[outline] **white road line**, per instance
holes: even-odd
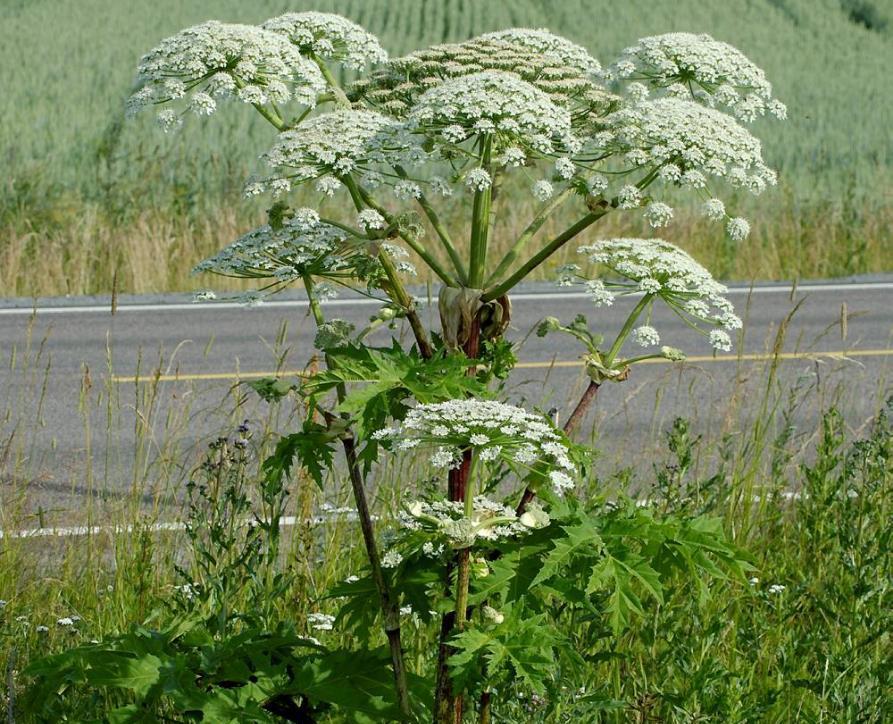
[[[0,539],[20,539],[93,536],[103,534],[119,535],[132,533],[139,530],[145,530],[149,532],[181,531],[186,529],[186,522],[178,521],[156,523],[145,527],[132,525],[110,526],[68,526],[36,528],[8,531],[0,530]],[[343,517],[353,521],[355,515],[351,512],[344,512],[313,516],[311,520],[314,525],[330,523],[334,518]],[[296,516],[283,516],[280,520],[280,527],[289,527],[300,523]],[[247,519],[242,522],[246,525],[253,525],[253,520]]]
[[[207,302],[203,303],[169,303],[124,304],[117,306],[117,313],[179,311],[209,311],[224,309],[243,309],[246,305],[236,302]],[[13,308],[0,308],[0,316],[30,315],[34,313],[49,314],[110,313],[109,303],[100,305],[19,307]],[[893,291],[893,282],[866,282],[862,283],[838,283],[798,285],[795,290],[799,293],[865,291]],[[582,292],[532,292],[511,295],[512,302],[588,299],[589,295]],[[749,287],[741,286],[729,288],[728,293],[734,295],[791,293],[792,286],[787,285]],[[381,301],[367,298],[343,298],[326,301],[326,306],[336,307],[381,305]],[[259,308],[307,308],[307,300],[274,300],[262,303]],[[630,297],[639,296],[631,293]]]

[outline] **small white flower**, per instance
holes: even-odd
[[[331,631],[333,628],[335,620],[335,616],[322,613],[318,613],[314,612],[307,615],[307,619],[308,623],[313,629],[323,631]]]
[[[357,219],[358,225],[365,230],[376,229],[381,229],[385,228],[386,223],[384,218],[377,210],[368,208],[359,212]]]
[[[703,204],[703,214],[709,219],[713,221],[720,221],[724,219],[726,213],[724,204],[719,198],[711,198]]]
[[[71,617],[64,617],[57,620],[57,625],[63,627],[71,627],[75,625],[75,620]]]
[[[576,172],[576,168],[573,162],[568,157],[561,157],[555,161],[555,168],[556,174],[564,180],[568,180],[573,177]]]
[[[488,605],[484,605],[481,610],[483,617],[487,620],[497,625],[504,622],[504,615],[499,611]]]
[[[657,346],[660,342],[660,337],[658,331],[653,327],[648,325],[644,325],[633,330],[632,335],[633,341],[643,347]]]
[[[387,568],[395,568],[403,561],[403,557],[398,551],[390,550],[382,557],[381,562],[382,567]]]
[[[674,213],[672,208],[667,204],[660,202],[652,202],[646,208],[644,214],[645,218],[653,228],[659,228],[667,225],[672,218]]]
[[[589,295],[591,300],[596,307],[603,307],[610,306],[614,303],[615,295],[606,288],[602,280],[598,279],[596,280],[586,280],[585,285],[586,291]]]
[[[482,446],[487,444],[490,442],[490,438],[486,435],[478,433],[470,436],[469,439],[469,443],[474,446]]]
[[[731,351],[732,347],[731,339],[725,331],[718,329],[713,329],[709,335],[709,339],[711,346],[720,351]]]
[[[560,470],[554,470],[549,473],[550,482],[552,483],[553,489],[556,493],[561,494],[569,490],[574,488],[574,481],[568,474]]]
[[[746,219],[740,217],[736,217],[729,220],[726,227],[726,231],[730,239],[737,242],[744,241],[748,236],[750,232],[750,226]]]
[[[545,180],[537,180],[532,186],[532,193],[537,200],[544,202],[551,198],[554,193],[554,189],[551,183]]]
[[[629,184],[622,187],[618,194],[618,206],[622,209],[628,209],[638,207],[641,202],[641,192],[637,186]]]
[[[492,185],[492,180],[489,173],[484,168],[474,168],[466,174],[465,185],[479,192],[484,191]]]
[[[194,94],[190,102],[190,108],[196,115],[203,116],[208,116],[213,114],[217,107],[216,101],[208,93],[200,92]]]
[[[645,277],[639,281],[639,290],[647,294],[658,294],[662,289],[662,285],[660,281],[652,277]]]
[[[360,580],[359,576],[354,575],[350,575],[343,581],[346,583],[351,584],[356,582]]]
[[[44,625],[37,625],[35,629],[36,632],[41,634],[46,633],[50,630],[49,629],[48,627]]]
[[[786,590],[786,586],[779,584],[772,584],[767,589],[770,594],[780,594]]]

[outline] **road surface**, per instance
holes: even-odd
[[[209,439],[227,432],[245,416],[257,427],[268,414],[267,406],[248,394],[239,406],[237,381],[301,370],[312,355],[313,326],[304,300],[297,295],[253,308],[221,303],[193,304],[184,296],[121,299],[113,316],[108,300],[0,301],[0,505],[22,520],[78,519],[88,502],[158,501],[162,485],[181,484]],[[690,356],[684,364],[658,363],[636,367],[627,382],[604,386],[583,430],[602,452],[599,469],[605,474],[622,467],[651,470],[664,431],[677,414],[691,418],[694,431],[709,440],[738,435],[760,410],[776,334],[798,302],[799,306],[787,325],[778,370],[777,397],[793,407],[793,423],[806,435],[821,408],[838,403],[855,429],[870,419],[890,390],[893,365],[893,277],[866,281],[733,287],[729,295],[746,324],[742,344],[732,353],[714,355],[706,341],[657,304],[652,321],[664,343],[684,349]],[[534,284],[513,295],[512,336],[523,341],[507,391],[511,399],[567,414],[587,384],[579,360],[582,350],[567,336],[526,336],[546,314],[568,321],[581,312],[611,340],[636,300],[620,299],[610,308],[595,309],[582,294]],[[326,305],[326,314],[363,325],[376,307],[362,298],[340,298]],[[369,338],[371,343],[388,343],[386,329]],[[422,310],[434,324],[435,307]],[[286,431],[287,418],[272,424]]]

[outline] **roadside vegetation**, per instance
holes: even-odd
[[[258,169],[257,156],[266,149],[264,121],[242,108],[210,124],[192,125],[175,138],[160,136],[150,118],[124,123],[124,101],[133,86],[133,68],[144,50],[184,26],[212,17],[229,22],[256,22],[283,11],[283,4],[265,0],[254,3],[163,0],[143,5],[84,0],[74,9],[56,0],[12,1],[0,6],[0,63],[6,70],[0,121],[4,177],[0,185],[0,294],[12,296],[179,291],[196,289],[203,283],[189,276],[190,266],[263,218],[263,205],[242,198],[243,180]],[[312,9],[342,13],[375,33],[392,56],[439,42],[462,40],[480,32],[513,26],[546,27],[585,46],[595,57],[605,61],[642,36],[672,29],[707,33],[747,50],[792,109],[790,122],[764,135],[766,153],[779,171],[779,186],[770,203],[740,207],[755,227],[749,243],[738,247],[724,243],[721,231],[702,222],[695,209],[677,208],[678,242],[722,279],[807,279],[887,271],[893,267],[889,110],[893,103],[887,72],[893,59],[890,10],[875,0],[779,0],[720,4],[707,10],[702,2],[584,2],[569,0],[546,5],[528,0],[498,4],[452,0],[429,2],[303,0],[289,3],[288,10]],[[641,236],[641,224],[607,222],[611,234]],[[519,205],[530,206],[527,190],[514,190]],[[457,230],[462,218],[448,214],[444,223]]]

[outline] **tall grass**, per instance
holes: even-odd
[[[627,43],[645,34],[678,30],[707,31],[738,46],[763,67],[790,108],[790,121],[766,129],[766,156],[781,172],[781,188],[774,193],[773,211],[750,214],[762,231],[746,256],[722,243],[719,231],[684,219],[669,232],[695,252],[706,251],[730,277],[813,277],[888,270],[893,264],[889,115],[893,97],[887,78],[893,50],[880,5],[819,0],[740,0],[728,3],[564,0],[549,5],[529,0],[490,4],[467,0],[330,0],[283,2],[263,0],[253,3],[161,0],[153,4],[84,0],[74,5],[58,0],[5,3],[0,9],[0,64],[4,69],[4,91],[0,106],[0,153],[5,171],[0,190],[0,294],[17,295],[109,292],[115,279],[121,292],[181,290],[196,285],[185,276],[187,267],[262,219],[261,207],[240,199],[241,186],[269,141],[269,130],[245,109],[232,108],[205,123],[194,123],[172,139],[159,134],[150,117],[124,123],[121,112],[139,56],[161,38],[204,19],[256,22],[289,9],[311,8],[341,12],[377,33],[392,53],[512,25],[546,26],[583,44],[605,63]],[[523,208],[528,195],[513,196]]]

